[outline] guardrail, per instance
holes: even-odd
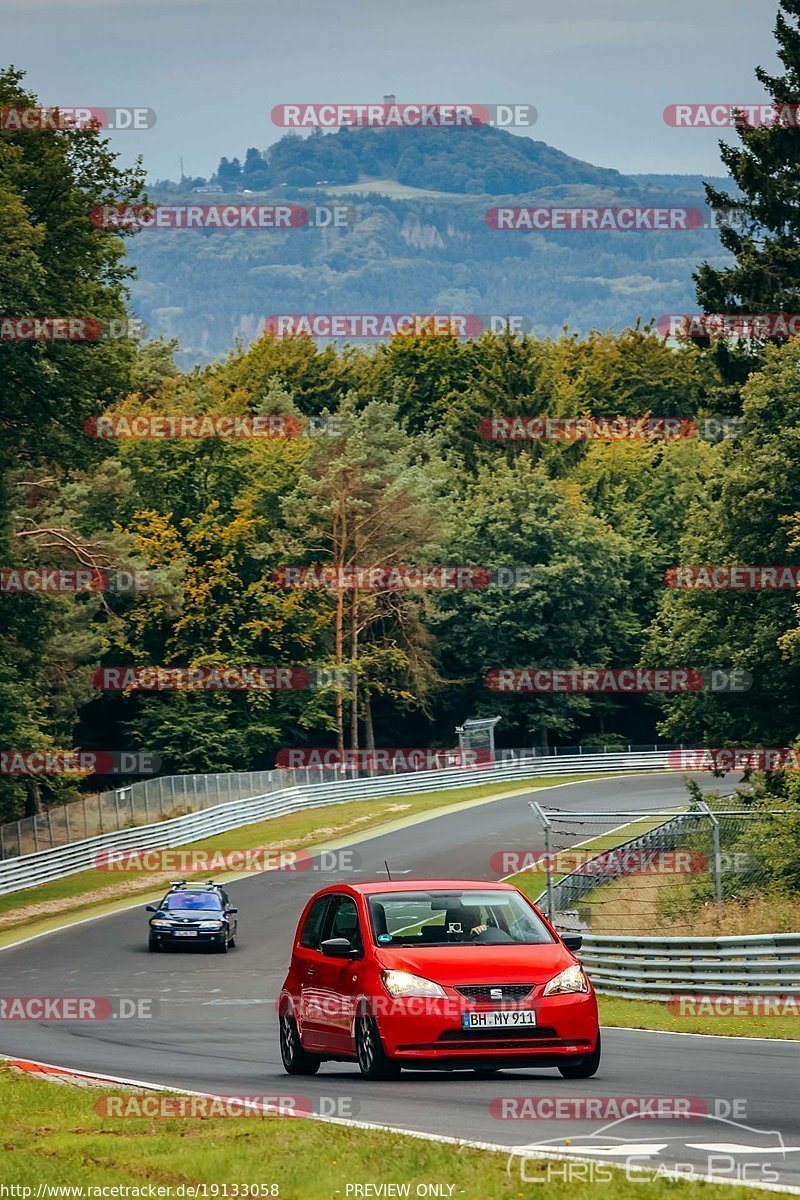
[[[390,795],[415,794],[534,777],[556,777],[568,774],[599,774],[661,769],[667,766],[669,751],[640,752],[548,757],[540,756],[497,765],[457,768],[315,783],[311,781],[314,773],[310,768],[294,771],[295,783],[282,789],[233,801],[174,818],[109,833],[0,862],[0,895],[52,881],[95,866],[99,853],[110,850],[175,848],[222,832],[302,809]]]
[[[681,995],[703,996],[726,995],[795,995],[800,1003],[800,933],[710,937],[618,937],[611,935],[585,935],[579,956],[597,991],[601,994],[637,999],[662,1000]]]

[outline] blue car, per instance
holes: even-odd
[[[156,952],[168,946],[201,944],[211,946],[219,953],[224,953],[236,945],[238,908],[232,906],[224,888],[210,881],[202,884],[193,884],[182,881],[171,885],[169,891],[158,905],[147,905],[145,910],[154,914],[149,921],[148,951]]]

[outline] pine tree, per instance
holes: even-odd
[[[718,270],[705,261],[695,275],[698,300],[707,313],[766,313],[797,312],[800,301],[800,79],[800,0],[781,0],[775,30],[779,56],[786,73],[774,77],[759,66],[755,74],[776,107],[790,106],[779,124],[758,127],[742,124],[738,127],[739,146],[720,143],[721,157],[742,194],[740,199],[706,185],[707,202],[715,209],[737,209],[737,220],[721,223],[721,244],[735,256],[735,265]]]

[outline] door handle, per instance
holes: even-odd
[[[309,967],[306,972],[307,977],[312,977],[315,973],[314,967]]]

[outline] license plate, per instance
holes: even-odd
[[[177,937],[197,937],[197,930],[176,930],[173,934]]]
[[[517,1010],[497,1010],[486,1012],[471,1012],[462,1014],[462,1029],[467,1030],[500,1027],[536,1026],[536,1012],[532,1010]]]

